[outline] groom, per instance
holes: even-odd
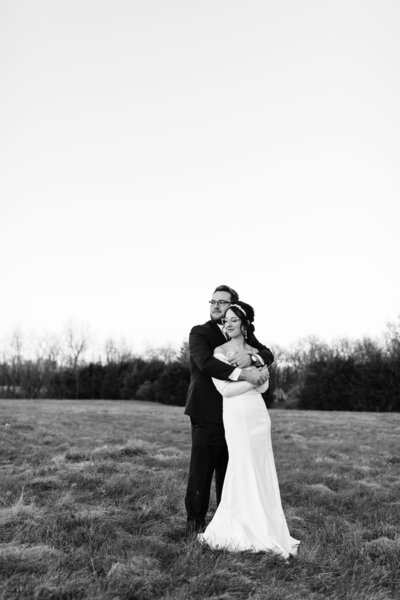
[[[224,380],[246,380],[257,386],[269,379],[268,365],[272,364],[274,358],[270,350],[256,340],[253,345],[257,348],[258,354],[251,355],[245,352],[236,356],[232,360],[237,366],[229,365],[213,357],[213,350],[226,342],[221,320],[229,306],[239,300],[237,292],[228,286],[222,285],[216,288],[210,301],[210,320],[204,324],[192,327],[189,337],[190,367],[191,375],[186,404],[185,413],[191,418],[192,444],[188,483],[185,499],[187,515],[186,534],[193,534],[204,530],[206,514],[208,509],[212,477],[215,471],[216,498],[219,505],[228,459],[228,453],[222,419],[222,397],[212,382],[211,377]],[[249,365],[260,366],[259,370],[245,370]],[[257,356],[261,356],[266,366],[263,367]]]

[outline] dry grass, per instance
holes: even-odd
[[[185,517],[183,502],[187,474],[190,439],[189,423],[182,409],[141,402],[1,401],[0,406],[0,600],[28,599],[37,600],[189,600],[222,600],[241,599],[264,600],[317,599],[386,600],[399,598],[400,516],[400,414],[386,414],[271,411],[275,455],[283,501],[291,533],[302,542],[300,557],[288,564],[266,554],[213,552],[184,537]]]

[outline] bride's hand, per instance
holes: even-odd
[[[244,377],[246,381],[250,383],[255,387],[259,385],[260,385],[259,376],[259,370],[255,368],[251,367],[252,368],[247,368],[242,371]]]
[[[251,364],[251,360],[249,354],[246,352],[232,352],[232,351],[227,354],[227,357],[230,364],[238,367],[242,369],[249,367]]]

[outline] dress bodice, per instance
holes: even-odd
[[[255,386],[246,381],[220,380],[215,378],[211,378],[214,384],[223,397],[231,397],[241,395],[247,393],[264,393],[269,388],[269,381],[259,386]],[[215,352],[214,357],[223,362],[229,364],[229,360],[226,355],[221,352]]]

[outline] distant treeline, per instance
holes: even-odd
[[[294,407],[303,409],[361,411],[400,411],[400,338],[393,338],[390,344],[382,345],[370,339],[351,343],[344,341],[332,346],[311,339],[301,352],[293,353],[287,358],[285,366],[279,364],[275,372],[276,399],[288,408]]]
[[[66,337],[67,343],[62,352],[60,345],[42,346],[35,356],[28,359],[23,356],[21,339],[17,336],[4,354],[0,365],[0,397],[30,398],[147,400],[173,405],[184,406],[190,378],[188,344],[184,343],[179,352],[164,348],[144,356],[134,356],[128,351],[119,351],[115,344],[108,344],[106,359],[88,362],[83,358],[87,347],[87,338],[77,336],[71,329]],[[344,341],[330,345],[313,338],[302,341],[294,350],[273,348],[276,360],[271,369],[270,387],[264,398],[268,406],[321,410],[400,411],[400,319],[398,324],[389,324],[383,342],[366,339],[354,342]]]
[[[174,405],[183,405],[189,382],[189,367],[179,358],[168,362],[160,358],[148,358],[132,357],[118,362],[111,361],[104,364],[99,361],[72,366],[43,361],[24,360],[17,364],[11,365],[4,362],[0,364],[0,397],[13,398],[94,399],[128,400],[133,399],[154,401]]]

